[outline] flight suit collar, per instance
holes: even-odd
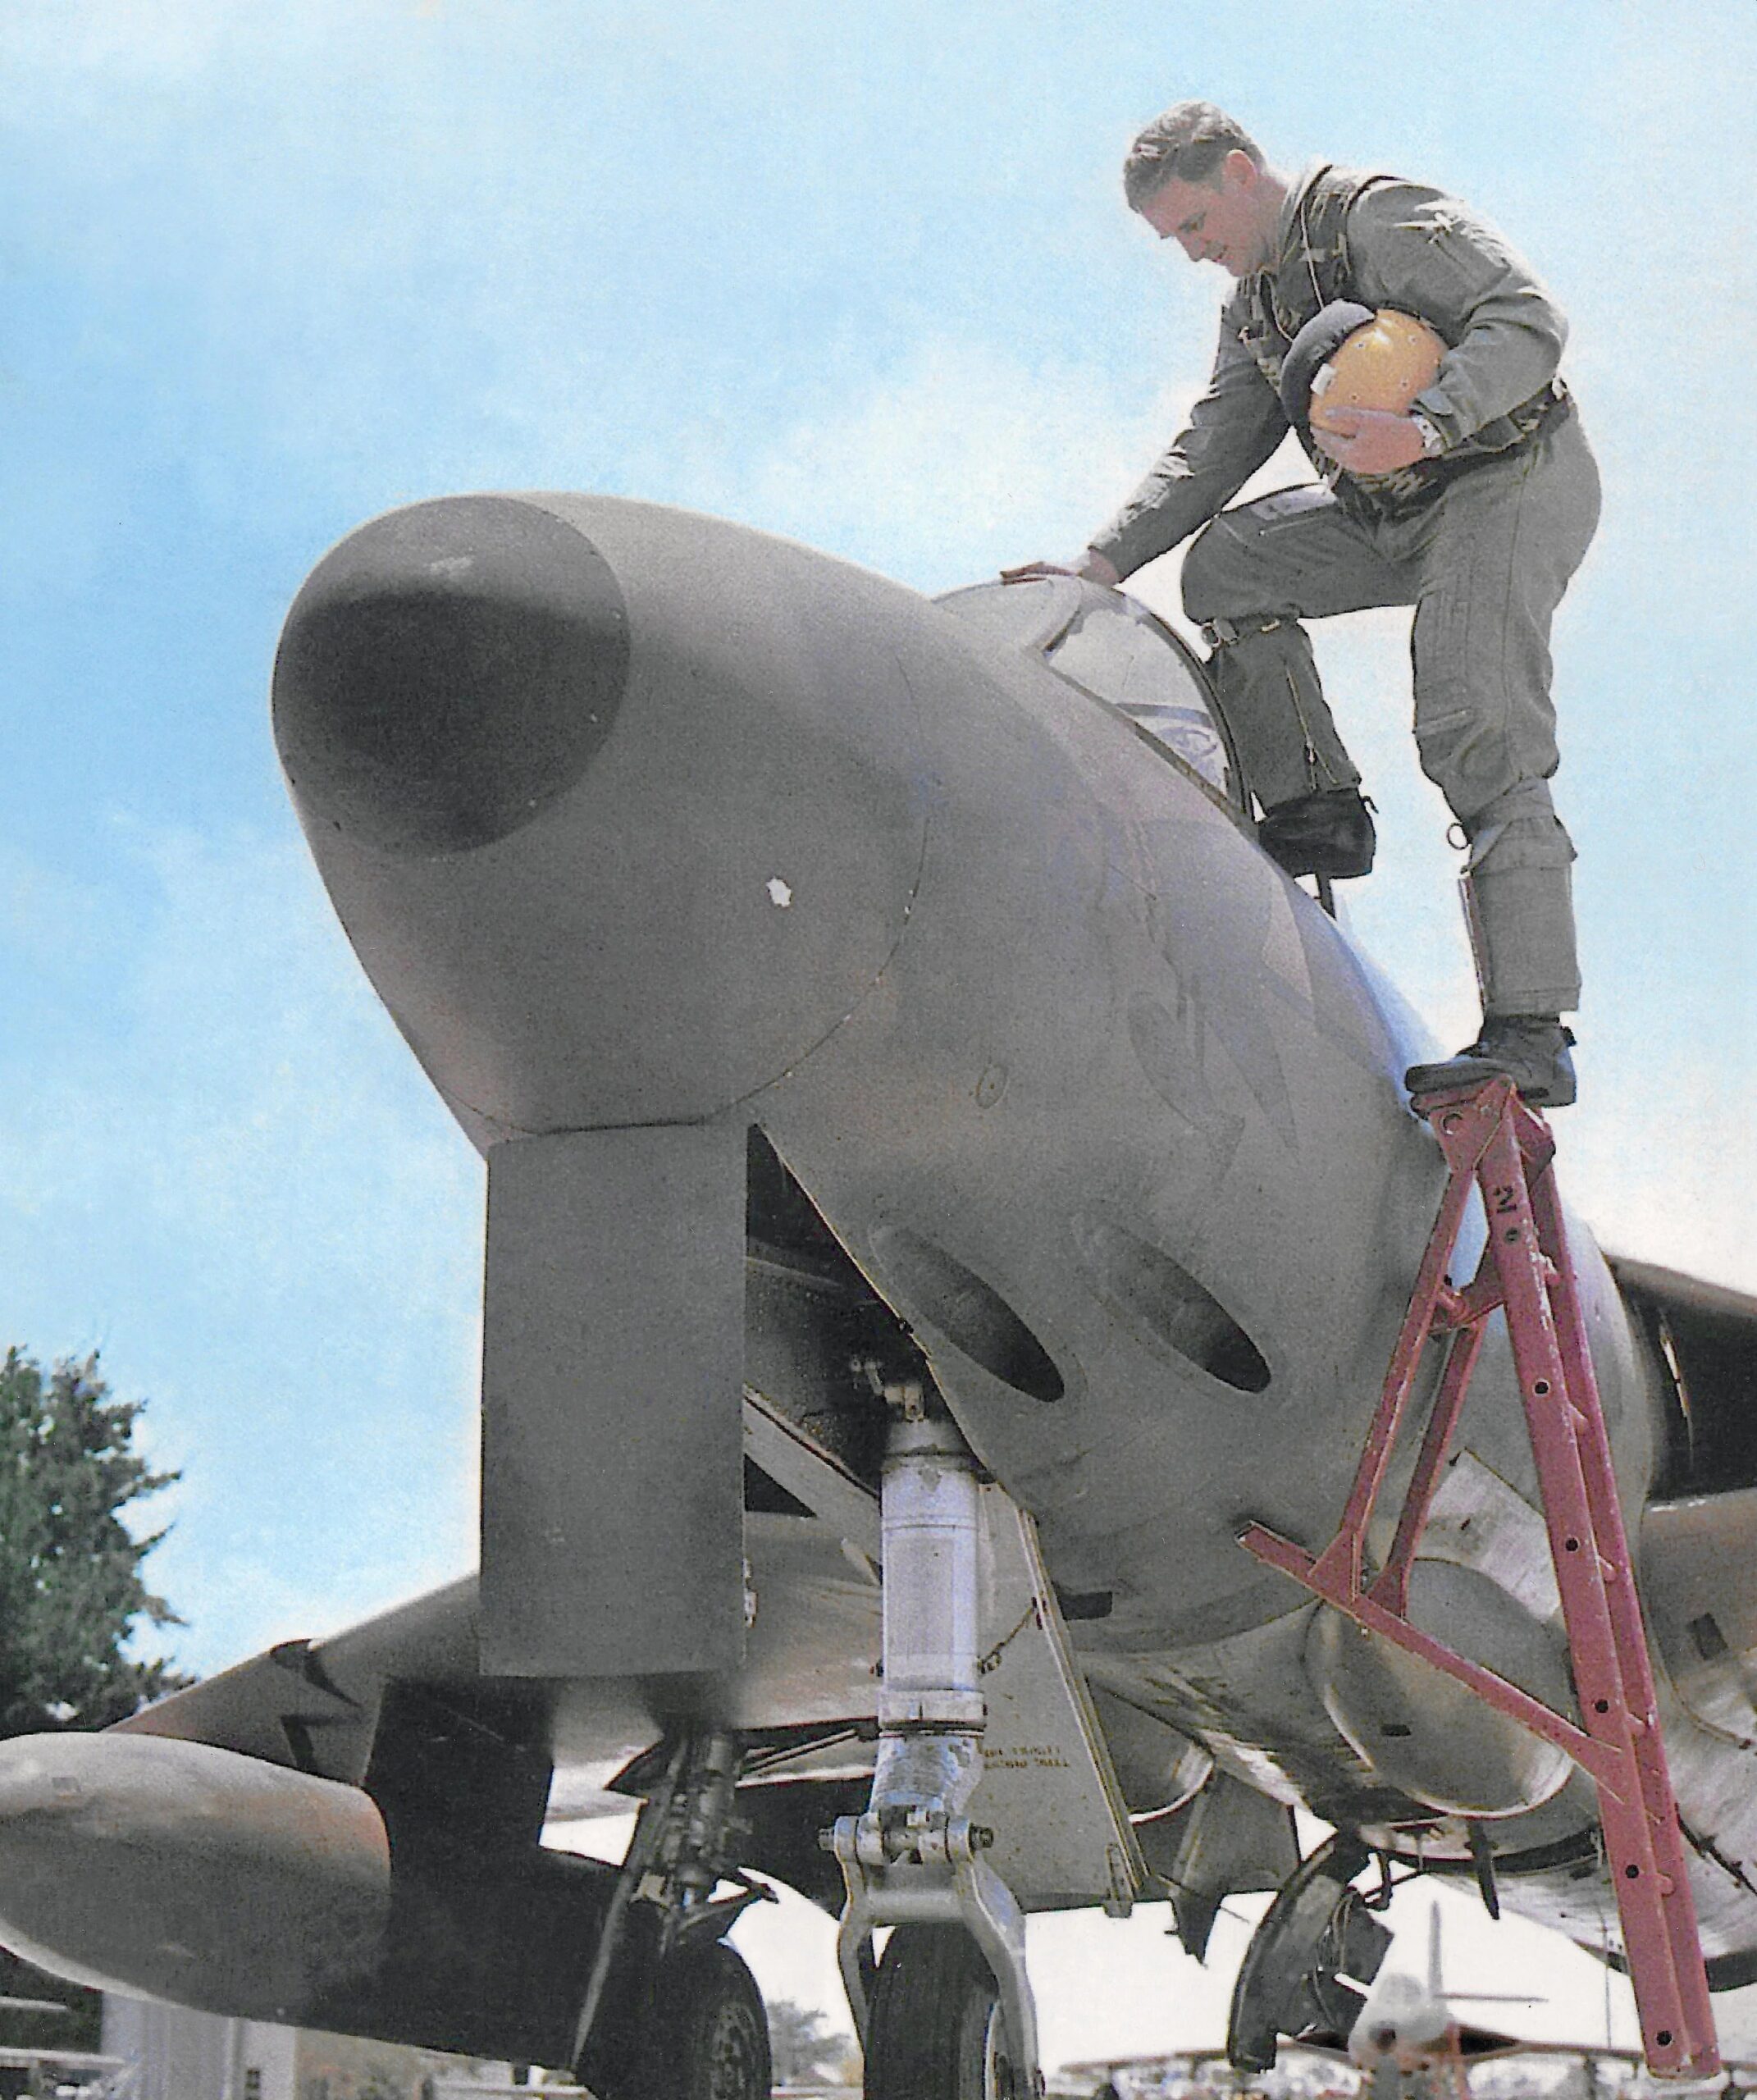
[[[1316,180],[1332,163],[1319,159],[1308,161],[1300,170],[1289,187],[1276,223],[1275,259],[1267,266],[1271,273],[1278,267],[1298,229],[1301,203]]]

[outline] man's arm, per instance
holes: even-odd
[[[1121,578],[1176,546],[1218,512],[1281,443],[1288,427],[1276,395],[1240,339],[1244,301],[1235,295],[1223,310],[1216,361],[1206,390],[1192,411],[1189,421],[1116,516],[1093,537],[1088,552],[1110,564]]]
[[[1073,574],[1112,586],[1183,541],[1221,509],[1280,443],[1289,428],[1276,395],[1240,338],[1244,302],[1235,296],[1223,308],[1216,358],[1206,390],[1191,412],[1189,421],[1117,514],[1093,539],[1083,556],[1066,564],[1038,560],[1001,572],[1004,581],[1023,581],[1043,575]]]
[[[1018,582],[1056,576],[1073,576],[1114,588],[1122,579],[1111,561],[1088,547],[1082,558],[1064,563],[1040,558],[999,572],[1002,582]]]
[[[1429,321],[1451,345],[1435,381],[1412,404],[1448,449],[1536,394],[1557,372],[1568,331],[1565,318],[1536,274],[1495,230],[1449,196],[1421,185],[1400,182],[1376,185],[1359,199],[1349,217],[1348,235],[1355,289],[1365,304],[1406,310]]]

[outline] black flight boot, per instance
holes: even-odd
[[[1281,802],[1265,811],[1257,829],[1257,844],[1292,876],[1314,874],[1337,880],[1365,876],[1373,866],[1376,835],[1367,804],[1356,786],[1314,792]]]
[[[1412,1066],[1405,1074],[1405,1084],[1413,1098],[1475,1086],[1500,1073],[1513,1078],[1519,1094],[1535,1107],[1559,1107],[1574,1103],[1577,1094],[1576,1075],[1569,1049],[1576,1039],[1556,1016],[1490,1016],[1485,1017],[1480,1038],[1451,1059]]]

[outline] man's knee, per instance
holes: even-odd
[[[1294,624],[1288,615],[1253,609],[1248,600],[1257,594],[1246,534],[1240,531],[1234,513],[1221,512],[1205,526],[1186,549],[1180,576],[1185,615],[1200,627],[1210,648],[1224,648]]]
[[[1531,778],[1519,783],[1459,821],[1471,844],[1466,873],[1475,874],[1517,867],[1568,867],[1577,856],[1570,836],[1555,810],[1549,781]]]
[[[1419,671],[1414,733],[1419,763],[1469,833],[1489,819],[1485,813],[1509,797],[1540,797],[1540,810],[1549,810],[1547,780],[1558,763],[1551,717],[1544,719],[1535,710],[1513,710],[1461,676],[1435,677],[1430,669],[1425,678]]]
[[[1182,596],[1187,617],[1203,626],[1221,614],[1237,615],[1239,587],[1246,582],[1248,572],[1245,543],[1230,513],[1222,512],[1212,519],[1187,546],[1183,559],[1181,578]]]

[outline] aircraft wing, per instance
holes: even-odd
[[[1463,2023],[1458,2028],[1458,2051],[1467,2062],[1529,2051],[1545,2052],[1560,2051],[1562,2045],[1526,2042],[1499,2032]],[[1354,2064],[1345,2035],[1321,2032],[1303,2032],[1285,2046],[1339,2062]]]
[[[1640,2048],[1602,2043],[1525,2039],[1490,2034],[1485,2030],[1471,2029],[1460,2038],[1467,2063],[1533,2057],[1558,2058],[1575,2061],[1615,2061],[1640,2070],[1645,2061]],[[1757,2061],[1723,2056],[1722,2070],[1743,2079],[1757,2071]],[[1473,2046],[1469,2036],[1478,2038],[1483,2046]]]
[[[386,1696],[394,1687],[418,1687],[442,1705],[546,1749],[555,1766],[551,1815],[623,1812],[631,1803],[605,1793],[608,1781],[662,1734],[682,1697],[723,1715],[758,1743],[816,1736],[870,1723],[875,1710],[879,1593],[870,1572],[846,1552],[837,1530],[813,1516],[750,1513],[746,1533],[755,1612],[745,1666],[723,1681],[598,1678],[589,1681],[486,1679],[477,1671],[477,1584],[473,1575],[445,1586],[323,1640],[290,1640],[130,1718],[117,1731],[199,1742],[355,1786],[364,1778]]]
[[[1458,2052],[1467,2062],[1525,2052],[1530,2051],[1545,2053],[1560,2052],[1563,2046],[1535,2043],[1468,2022],[1459,2022],[1458,2028]]]

